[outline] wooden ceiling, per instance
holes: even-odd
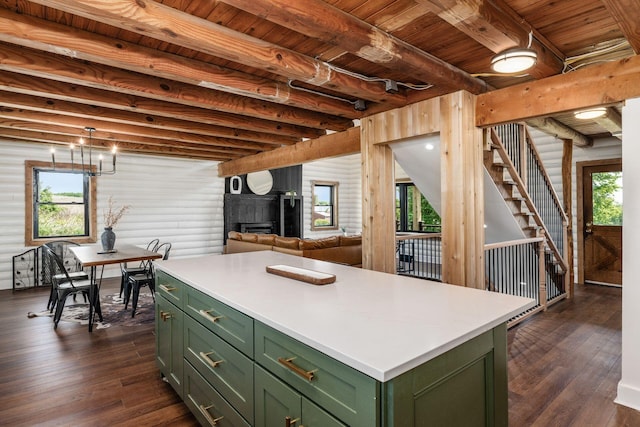
[[[640,51],[640,0],[205,0],[201,1],[181,0],[5,0],[0,2],[0,138],[6,140],[67,145],[86,135],[85,127],[94,127],[93,145],[109,147],[115,143],[122,152],[148,153],[224,161],[236,159],[352,128],[355,119],[462,89],[477,94],[534,79],[541,79],[595,64],[633,56]],[[531,47],[538,52],[538,64],[524,76],[498,76],[490,74],[490,58],[508,47],[528,46],[531,33]],[[578,123],[569,114],[553,117],[551,124],[570,127],[588,137],[614,133],[617,109],[611,107],[607,121]]]

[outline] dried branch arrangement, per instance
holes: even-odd
[[[104,213],[104,227],[107,228],[114,227],[123,216],[130,207],[130,205],[124,205],[119,208],[115,208],[114,205],[113,197],[109,195],[108,204],[108,209]]]

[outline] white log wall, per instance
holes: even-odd
[[[577,256],[578,252],[577,243],[577,204],[576,163],[584,161],[621,158],[622,156],[622,144],[620,139],[613,137],[596,139],[592,147],[579,147],[574,145],[573,149],[572,170],[572,211],[570,217],[572,222],[574,249],[574,270],[575,276],[577,279]],[[562,165],[563,141],[533,128],[529,128],[530,133],[558,196],[560,201],[563,201],[562,180]]]
[[[97,177],[97,216],[98,238],[103,228],[103,215],[109,196],[113,196],[116,205],[132,206],[115,228],[117,243],[126,243],[144,246],[153,238],[172,243],[171,258],[188,257],[222,252],[224,179],[217,177],[217,163],[213,162],[152,156],[143,156],[123,153],[118,158],[118,171],[115,175]],[[47,145],[0,142],[0,250],[0,289],[12,289],[12,257],[28,249],[24,244],[25,202],[24,161],[29,160],[50,161],[50,154]],[[303,166],[303,182],[305,237],[317,237],[340,234],[340,230],[310,232],[311,204],[311,180],[339,181],[339,225],[346,227],[348,234],[360,233],[362,228],[361,207],[360,154],[308,163]],[[114,277],[120,275],[119,268],[105,268],[105,277]],[[69,161],[61,149],[56,159],[60,162]]]
[[[123,153],[118,158],[118,171],[115,175],[97,177],[97,216],[98,238],[103,228],[103,214],[109,195],[113,196],[117,205],[130,205],[131,207],[114,229],[117,235],[116,248],[119,243],[127,243],[143,246],[153,238],[172,243],[171,258],[187,257],[222,252],[224,179],[217,177],[217,163],[213,162],[127,154]],[[25,202],[24,160],[50,161],[50,154],[47,145],[0,142],[0,240],[0,289],[12,289],[12,256],[24,252]],[[105,269],[105,276],[119,276],[118,268]],[[63,150],[58,150],[57,161],[62,162],[68,161]]]
[[[302,183],[304,202],[304,238],[312,238],[342,234],[340,230],[311,231],[311,213],[312,209],[311,186],[311,181],[326,181],[339,182],[338,193],[338,226],[345,227],[348,234],[359,234],[362,230],[361,168],[361,154],[352,155],[328,159],[303,164]]]

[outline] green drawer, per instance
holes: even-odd
[[[156,269],[156,283],[155,287],[156,292],[161,294],[167,300],[179,308],[183,308],[182,300],[184,299],[185,286],[181,281],[158,269]]]
[[[379,419],[378,407],[379,387],[376,380],[300,342],[256,321],[255,326],[255,361],[306,397],[332,414],[343,422],[354,427],[358,426],[367,427],[378,425]]]
[[[253,357],[253,319],[191,287],[187,287],[184,305],[185,312],[202,324],[208,329],[216,334],[251,358]]]
[[[189,316],[185,316],[184,327],[184,357],[246,420],[253,425],[253,362],[237,350]]]
[[[189,363],[185,361],[184,374],[184,400],[186,405],[196,417],[201,425],[208,426],[214,425],[218,427],[234,427],[241,426],[250,427],[250,424],[246,422],[222,396],[214,389],[207,382]]]

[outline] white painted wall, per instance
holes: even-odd
[[[118,159],[118,172],[112,176],[97,177],[97,214],[98,238],[103,226],[103,214],[109,195],[113,196],[117,205],[127,204],[132,206],[116,227],[117,242],[146,246],[147,242],[155,238],[172,243],[171,258],[176,258],[222,252],[224,179],[217,177],[217,163],[213,162],[121,154]],[[12,289],[12,256],[24,252],[25,202],[25,185],[24,160],[50,161],[50,154],[46,145],[0,142],[0,251],[0,289]],[[118,276],[120,271],[116,268],[105,269],[105,276]],[[61,152],[57,160],[63,162],[67,160]]]
[[[338,193],[338,223],[340,227],[346,227],[347,234],[358,234],[362,232],[361,163],[361,154],[346,156],[321,160],[304,164],[302,176],[302,188],[304,200],[304,238],[314,238],[341,234],[341,230],[311,231],[311,212],[312,208],[311,189],[311,181],[330,181],[339,182]]]
[[[398,166],[396,173],[396,179],[409,177],[419,190],[429,202],[436,212],[440,213],[441,207],[441,186],[440,167],[441,159],[439,134],[412,138],[390,145]],[[485,200],[484,204],[485,216],[485,244],[521,239],[525,238],[524,233],[500,193],[488,172],[484,169],[483,176]],[[426,149],[427,143],[434,148],[431,150]]]
[[[622,376],[618,386],[616,402],[640,411],[640,343],[640,336],[637,330],[640,323],[640,287],[637,279],[640,275],[640,266],[636,257],[640,252],[640,188],[634,185],[640,182],[640,169],[637,165],[640,161],[640,123],[638,119],[640,115],[640,97],[632,100],[627,100],[622,112],[623,120],[623,201],[623,216],[624,220],[623,235],[624,248],[623,253],[622,328]]]

